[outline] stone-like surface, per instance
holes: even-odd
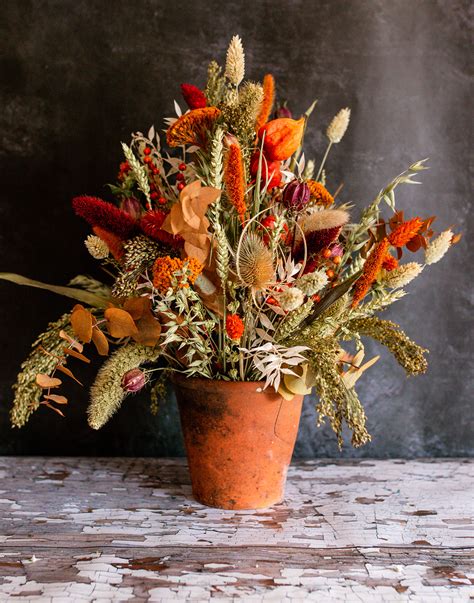
[[[154,601],[185,600],[206,601],[211,599],[255,601],[334,601],[467,602],[474,593],[472,494],[473,463],[468,461],[309,461],[296,464],[290,469],[285,503],[260,511],[224,511],[204,507],[193,501],[186,468],[183,460],[2,458],[0,464],[0,600],[37,601]]]
[[[327,180],[332,191],[343,181],[341,200],[355,203],[354,215],[375,196],[380,188],[413,161],[428,156],[431,170],[422,175],[423,187],[406,187],[397,193],[398,205],[412,215],[438,215],[440,228],[453,225],[467,236],[442,264],[433,265],[410,289],[411,294],[394,306],[386,316],[402,324],[412,337],[431,350],[428,375],[410,380],[387,354],[361,380],[359,390],[367,409],[373,443],[361,450],[344,449],[347,456],[456,456],[472,454],[474,438],[468,421],[473,385],[472,324],[472,259],[468,245],[474,213],[470,211],[472,162],[471,0],[263,0],[169,2],[162,0],[99,2],[93,0],[3,2],[0,23],[0,68],[2,74],[0,124],[0,246],[1,268],[59,284],[78,273],[99,272],[81,242],[89,230],[70,210],[70,197],[85,193],[108,196],[104,183],[113,181],[121,158],[120,140],[127,141],[132,130],[146,131],[152,123],[160,130],[163,116],[170,115],[182,81],[203,85],[206,65],[213,56],[223,61],[230,36],[240,32],[246,49],[248,76],[259,80],[268,70],[276,74],[278,95],[299,115],[316,98],[320,99],[307,133],[308,156],[320,160],[324,147],[324,131],[333,114],[345,105],[352,108],[351,124],[345,139],[331,151]],[[179,456],[183,452],[175,406],[167,403],[156,420],[148,415],[146,400],[131,399],[109,427],[97,434],[88,429],[84,417],[88,389],[71,386],[67,393],[71,403],[66,422],[44,409],[23,432],[9,432],[7,419],[11,384],[34,336],[71,304],[46,293],[0,283],[0,400],[0,454],[66,454]],[[329,428],[315,429],[314,401],[307,399],[296,452],[300,456],[338,456],[337,446]],[[82,370],[83,382],[89,384],[98,366],[98,361]],[[379,346],[370,346],[370,354],[379,353]]]

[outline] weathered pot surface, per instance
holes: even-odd
[[[201,378],[186,378],[179,375],[173,377],[187,453],[194,498],[205,505],[227,509],[252,509],[268,507],[283,500],[287,472],[295,444],[302,406],[303,396],[296,396],[289,402],[270,389],[264,390],[262,382],[236,382],[212,380]]]

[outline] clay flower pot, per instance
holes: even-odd
[[[267,507],[283,500],[287,472],[296,439],[302,406],[303,396],[296,396],[288,402],[269,389],[262,392],[263,382],[233,382],[212,380],[200,378],[188,378],[178,375],[173,378],[187,453],[193,493],[196,500],[208,506],[226,509],[253,509]]]

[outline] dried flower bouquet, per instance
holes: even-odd
[[[409,339],[397,325],[375,315],[405,295],[404,288],[428,266],[440,260],[458,237],[448,228],[433,238],[433,218],[407,217],[395,208],[395,190],[399,185],[415,183],[414,176],[426,168],[423,161],[416,162],[386,186],[363,212],[358,224],[350,220],[350,206],[336,201],[337,195],[326,182],[325,164],[332,147],[341,141],[349,124],[350,109],[342,109],[327,127],[327,147],[318,166],[305,158],[301,147],[315,103],[297,120],[285,105],[275,105],[275,79],[268,73],[261,84],[244,80],[244,52],[238,35],[230,42],[224,70],[215,62],[210,62],[205,90],[182,83],[181,92],[189,109],[184,112],[175,101],[176,117],[166,119],[166,143],[170,153],[162,150],[160,137],[152,126],[147,135],[137,132],[123,149],[126,160],[121,164],[117,183],[109,187],[115,203],[86,195],[73,199],[73,210],[90,224],[93,233],[84,241],[88,251],[114,279],[107,284],[79,275],[66,287],[54,287],[4,272],[0,277],[17,283],[46,288],[74,299],[79,302],[38,337],[17,378],[11,422],[20,428],[41,405],[60,413],[67,400],[58,390],[65,375],[75,380],[69,360],[88,362],[83,346],[93,343],[99,355],[107,357],[92,386],[88,416],[91,427],[100,429],[120,406],[126,395],[152,383],[152,411],[156,408],[170,371],[216,380],[260,381],[262,388],[273,388],[287,399],[316,390],[319,401],[317,408],[321,421],[328,418],[341,444],[343,423],[350,427],[354,447],[369,441],[364,410],[354,388],[356,381],[378,358],[365,361],[362,337],[371,337],[387,347],[410,376],[426,371],[425,350]],[[424,253],[424,261],[400,263],[404,251]],[[381,216],[384,203],[392,214],[387,220]]]

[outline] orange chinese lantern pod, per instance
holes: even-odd
[[[294,120],[289,118],[279,118],[268,122],[260,128],[258,134],[260,141],[265,136],[263,144],[264,153],[268,160],[273,161],[280,161],[288,159],[298,148],[301,143],[304,130],[305,118],[303,117],[298,120]]]

